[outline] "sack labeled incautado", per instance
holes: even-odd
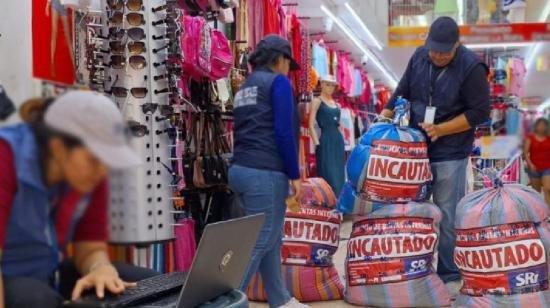
[[[346,284],[345,301],[355,305],[382,307],[438,307],[450,305],[450,295],[446,287],[435,271],[434,265],[435,255],[437,251],[439,235],[439,226],[442,214],[434,204],[410,202],[405,204],[375,205],[375,210],[365,216],[357,216],[353,226],[348,246],[346,261]]]
[[[287,288],[292,296],[303,302],[333,300],[343,299],[343,285],[333,264],[332,258],[338,248],[340,235],[341,214],[334,210],[336,198],[331,188],[322,178],[309,178],[303,184],[303,195],[300,201],[302,209],[297,213],[287,210],[285,218],[283,245],[281,252],[283,264],[282,268],[284,281]],[[256,274],[251,281],[247,292],[249,299],[257,301],[267,301],[260,275]]]
[[[347,163],[348,180],[345,184],[338,202],[338,210],[344,213],[351,213],[358,202],[367,201],[386,203],[397,203],[414,201],[419,202],[425,201],[428,195],[432,177],[428,154],[428,149],[425,137],[420,131],[408,127],[408,109],[409,103],[403,99],[399,99],[396,103],[396,119],[391,123],[380,121],[372,125],[370,129],[362,136],[359,143],[353,150]]]
[[[505,185],[500,187],[485,189],[470,194],[463,198],[457,207],[455,228],[457,236],[454,260],[459,269],[464,282],[460,293],[455,302],[455,307],[546,307],[550,301],[549,281],[550,251],[550,234],[547,221],[549,210],[539,194],[527,187],[519,185]]]

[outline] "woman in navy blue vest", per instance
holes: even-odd
[[[300,176],[298,161],[297,132],[298,124],[294,101],[294,96],[290,82],[286,76],[290,70],[299,69],[299,65],[292,59],[289,41],[275,35],[269,35],[260,41],[249,61],[254,70],[252,74],[245,82],[235,97],[234,108],[234,160],[229,172],[229,184],[247,215],[264,213],[266,218],[253,252],[241,289],[245,291],[253,275],[259,271],[262,276],[270,307],[307,307],[291,297],[284,285],[282,277],[281,258],[282,233],[286,206],[285,201],[289,193],[289,179],[295,198],[301,195]]]
[[[101,94],[85,91],[74,91],[62,96],[45,106],[46,102],[33,101],[24,118],[33,122],[21,124],[0,129],[0,250],[1,256],[0,307],[59,307],[65,299],[78,298],[85,289],[94,289],[98,297],[103,297],[106,290],[116,294],[133,285],[123,280],[137,281],[155,275],[152,271],[126,265],[114,265],[110,262],[107,251],[107,205],[108,201],[107,175],[110,168],[126,168],[140,163],[139,158],[126,143],[122,117],[113,102]],[[62,260],[62,253],[69,242],[74,244],[74,260]]]

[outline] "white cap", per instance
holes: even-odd
[[[336,84],[338,83],[336,79],[333,75],[326,75],[322,77],[321,77],[320,81],[322,82],[326,82]]]
[[[127,143],[122,115],[112,100],[101,94],[89,91],[71,91],[57,98],[47,110],[44,116],[45,123],[50,127],[60,132],[77,138],[83,142],[93,154],[109,167],[115,169],[123,169],[139,165],[142,163],[138,155]]]

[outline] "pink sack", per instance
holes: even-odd
[[[228,77],[233,63],[233,58],[229,41],[222,32],[216,29],[211,29],[211,70],[209,74],[208,73],[208,78],[213,81],[221,79]]]
[[[183,62],[182,64],[185,74],[190,76],[195,79],[199,79],[208,73],[200,64],[202,59],[203,63],[205,58],[205,53],[209,53],[210,47],[205,45],[204,39],[208,36],[208,44],[210,44],[209,31],[209,27],[205,20],[201,17],[185,16],[183,22],[183,30],[181,38],[181,42],[183,54]]]
[[[409,202],[405,204],[399,204],[377,205],[377,209],[363,217],[357,216],[352,229],[346,259],[346,284],[345,301],[355,305],[379,307],[438,307],[450,305],[450,295],[446,287],[435,271],[434,262],[438,244],[441,212],[434,204]]]
[[[546,307],[550,301],[549,278],[550,256],[550,232],[547,220],[550,214],[547,206],[538,193],[528,187],[520,185],[504,185],[503,187],[491,188],[474,192],[463,198],[457,207],[455,226],[457,237],[454,258],[462,276],[464,283],[455,303],[457,307]]]
[[[174,228],[175,238],[176,236],[174,252],[175,256],[175,265],[176,271],[188,272],[192,264],[194,256],[196,251],[195,228],[195,223],[193,219],[184,219],[179,221]]]

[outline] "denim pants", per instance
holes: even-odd
[[[461,160],[457,160],[431,163],[434,179],[432,188],[433,192],[433,201],[440,209],[442,213],[442,220],[440,224],[440,235],[438,255],[438,266],[437,270],[438,274],[445,283],[458,280],[461,278],[454,260],[454,253],[456,237],[455,230],[455,219],[456,207],[460,200],[465,196],[466,190],[466,180],[467,158]]]
[[[288,178],[284,173],[266,170],[255,169],[234,165],[229,169],[229,184],[246,215],[251,215],[261,213],[265,213],[265,221],[262,227],[243,280],[240,289],[245,292],[253,275],[259,270],[268,299],[270,307],[278,307],[287,303],[291,298],[284,284],[282,276],[281,253],[284,220],[286,209],[286,200],[289,190]]]

